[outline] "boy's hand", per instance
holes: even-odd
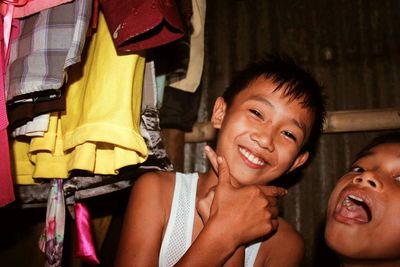
[[[211,206],[215,195],[215,187],[212,187],[209,191],[204,198],[199,199],[197,203],[197,210],[202,220],[204,225],[207,223],[208,219],[209,219]]]
[[[210,211],[211,205],[213,201],[215,193],[215,186],[210,188],[209,192],[207,192],[206,196],[198,200],[197,205],[197,210],[204,224],[208,221],[210,215]],[[273,197],[277,197],[284,196],[287,192],[287,190],[283,188],[274,186],[258,186],[267,197],[270,197],[271,206],[276,206],[276,199]],[[205,153],[209,160],[215,172],[218,176],[218,168],[217,155],[213,149],[206,145],[205,149]],[[231,180],[235,178],[230,177]]]
[[[232,236],[237,245],[245,244],[269,233],[275,230],[278,225],[278,214],[277,201],[276,197],[286,194],[286,190],[278,187],[256,186],[247,186],[240,188],[234,187],[231,182],[231,178],[228,165],[223,157],[218,157],[210,148],[206,148],[206,153],[209,158],[211,163],[219,178],[217,186],[209,192],[204,199],[202,212],[199,212],[202,219],[206,218],[213,221],[218,225],[219,231],[223,231],[222,236]],[[211,207],[208,218],[204,211],[211,201]]]

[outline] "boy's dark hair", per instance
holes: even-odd
[[[353,163],[359,159],[369,154],[371,149],[377,146],[382,144],[393,143],[400,143],[400,132],[390,132],[378,136],[376,137],[369,143],[366,146],[362,148],[362,150],[357,153],[353,162]]]
[[[229,107],[238,93],[244,89],[253,81],[262,76],[273,81],[277,86],[274,91],[284,89],[284,95],[289,97],[289,101],[300,100],[303,107],[309,109],[313,112],[315,119],[309,137],[302,148],[302,151],[308,151],[312,152],[316,147],[317,141],[322,133],[326,114],[325,102],[325,98],[322,92],[322,86],[313,78],[311,74],[296,64],[293,59],[286,55],[277,55],[267,54],[264,58],[254,63],[249,64],[244,70],[236,74],[231,82],[230,86],[224,91],[223,98]]]

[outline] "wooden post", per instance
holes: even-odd
[[[327,117],[326,123],[324,125],[324,133],[350,132],[363,131],[381,130],[396,129],[400,129],[400,108],[396,109],[386,109],[364,110],[358,110],[338,111],[328,112]]]

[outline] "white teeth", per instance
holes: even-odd
[[[352,204],[351,203],[349,199],[347,198],[343,201],[342,205],[348,207]]]
[[[242,148],[239,148],[239,150],[241,153],[243,155],[251,162],[257,165],[263,166],[264,164],[265,166],[265,162],[261,159],[252,154],[248,151]]]
[[[348,198],[355,200],[359,202],[363,202],[364,200],[363,199],[353,195],[349,195]]]

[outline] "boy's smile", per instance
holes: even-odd
[[[252,184],[265,184],[279,177],[286,172],[302,165],[308,159],[308,152],[299,153],[310,132],[314,115],[297,100],[291,100],[284,95],[284,87],[274,92],[276,86],[271,80],[260,77],[249,84],[247,88],[238,93],[229,108],[222,98],[217,99],[212,120],[214,127],[220,129],[217,150],[217,154],[224,156],[228,163],[232,175],[241,185]]]
[[[379,145],[371,149],[369,153],[356,161],[351,170],[340,179],[334,189],[329,200],[327,214],[327,224],[325,230],[325,236],[327,243],[331,248],[344,257],[370,259],[400,257],[400,144],[389,143]]]

